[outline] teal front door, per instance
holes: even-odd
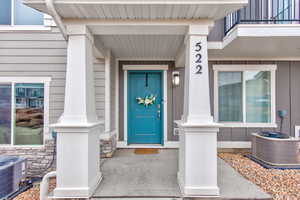
[[[162,144],[163,128],[162,130],[163,119],[162,88],[162,71],[128,71],[128,138],[128,144]]]

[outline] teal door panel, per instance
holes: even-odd
[[[162,136],[163,112],[162,97],[162,71],[129,71],[128,74],[128,144],[162,144]],[[145,97],[149,97],[152,95],[156,98],[153,104],[147,106],[143,104],[139,104],[137,98],[141,98],[145,100]]]

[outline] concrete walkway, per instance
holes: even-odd
[[[112,159],[105,160],[102,166],[102,171],[104,178],[94,195],[93,199],[105,200],[106,199],[130,199],[134,198],[135,200],[142,199],[160,199],[164,200],[181,198],[181,194],[177,182],[176,173],[177,175],[177,162],[178,158],[177,154],[177,150],[160,150],[160,154],[144,155],[136,155],[131,148],[126,150],[118,150]],[[221,199],[270,199],[270,196],[265,193],[258,187],[245,179],[226,163],[219,158],[218,163],[219,186],[221,191]]]

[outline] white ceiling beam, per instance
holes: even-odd
[[[215,20],[207,19],[72,19],[68,18],[70,19],[63,19],[63,21],[66,25],[77,24],[84,24],[90,26],[100,25],[113,26],[136,26],[140,25],[149,26],[154,26],[158,25],[163,26],[176,26],[197,25],[213,25],[214,21]]]
[[[212,27],[214,23],[213,20],[204,19],[180,20],[108,20],[94,19],[88,20],[84,19],[80,20],[76,19],[65,19],[64,22],[67,25],[76,25],[83,24],[88,26],[91,31],[94,35],[185,35],[190,25],[196,25],[207,26]]]
[[[104,26],[106,25],[102,26],[97,25],[99,26],[89,26],[89,27],[91,31],[94,35],[183,35],[185,34],[187,30],[187,26]]]

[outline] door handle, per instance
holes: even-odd
[[[160,119],[161,115],[161,111],[159,109],[157,112],[158,119]]]

